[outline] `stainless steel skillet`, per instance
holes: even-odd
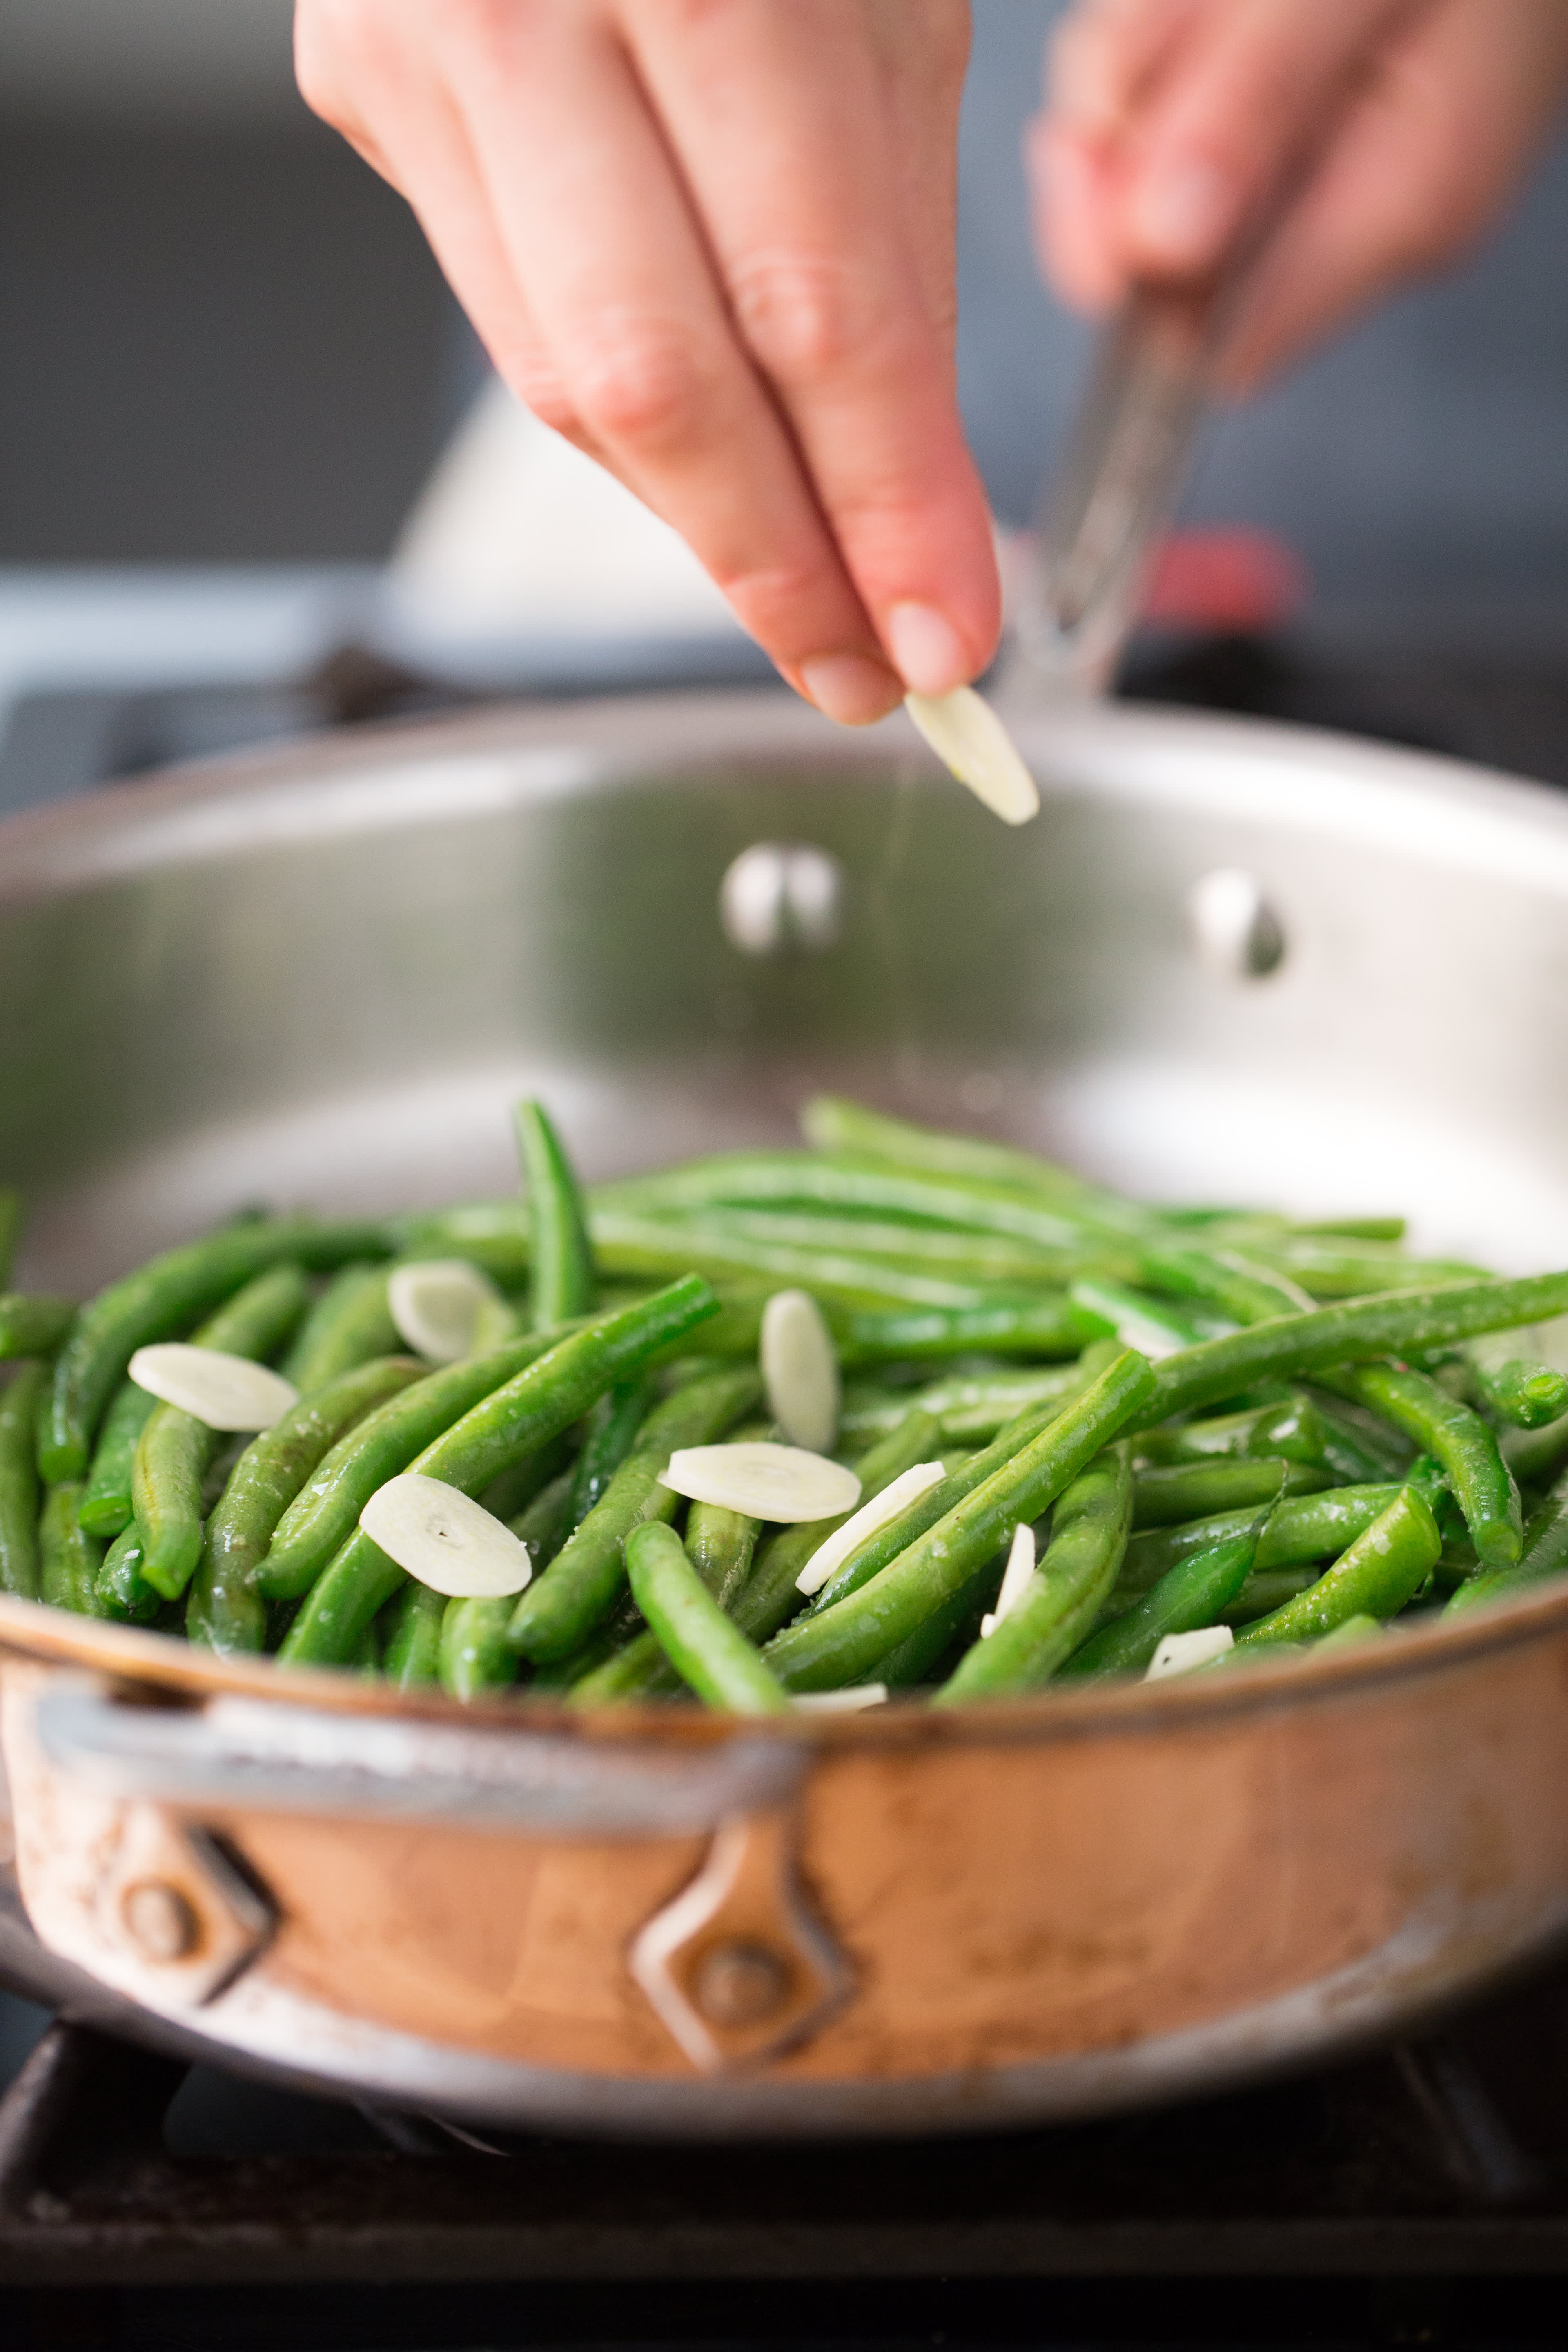
[[[1134,1188],[1342,1208],[1413,1206],[1431,1239],[1516,1265],[1560,1262],[1568,1234],[1562,1044],[1568,824],[1553,795],[1422,758],[1239,722],[1100,709],[1040,725],[1041,819],[1006,833],[942,780],[897,725],[850,740],[771,695],[552,709],[315,744],[138,784],[10,824],[0,836],[0,1163],[37,1199],[32,1274],[84,1285],[248,1198],[384,1207],[506,1185],[505,1103],[522,1085],[548,1094],[592,1173],[786,1132],[801,1094],[831,1084],[910,1111],[1036,1139]],[[1044,1699],[940,1721],[914,1710],[764,1735],[693,1715],[588,1721],[398,1702],[352,1680],[220,1669],[180,1645],[4,1603],[5,1718],[23,1895],[44,1956],[205,2045],[329,2083],[473,2114],[652,2133],[921,2131],[1094,2111],[1299,2057],[1398,2021],[1542,1944],[1568,1910],[1568,1601],[1549,1595],[1501,1614],[1232,1682]],[[1228,928],[1197,885],[1235,875]]]

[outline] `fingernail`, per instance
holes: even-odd
[[[931,697],[943,694],[968,681],[973,667],[957,631],[940,611],[914,601],[894,604],[884,616],[883,633],[903,680],[910,690]]]
[[[1131,210],[1133,232],[1153,257],[1174,265],[1190,266],[1213,258],[1234,223],[1237,191],[1232,177],[1206,161],[1187,159],[1147,173],[1134,193]]]
[[[857,654],[832,654],[809,658],[798,665],[798,678],[805,694],[824,714],[842,725],[856,726],[872,723],[896,707],[902,698],[902,688],[885,666]]]

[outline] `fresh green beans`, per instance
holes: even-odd
[[[259,1433],[243,1452],[205,1525],[200,1566],[191,1588],[186,1618],[187,1636],[224,1654],[255,1653],[266,1647],[267,1612],[255,1578],[281,1514],[331,1444],[387,1399],[405,1391],[423,1372],[417,1359],[395,1355],[348,1370],[304,1396],[269,1429]]]
[[[98,1570],[95,1587],[99,1613],[116,1622],[143,1624],[154,1621],[163,1605],[163,1596],[142,1575],[142,1547],[140,1530],[132,1521],[112,1540]]]
[[[439,1683],[443,1623],[447,1604],[446,1597],[411,1578],[389,1605],[389,1622],[382,1663],[384,1675],[397,1690],[424,1689]]]
[[[1273,1511],[1258,1541],[1258,1572],[1306,1566],[1338,1556],[1385,1510],[1400,1492],[1397,1483],[1379,1483],[1324,1490],[1318,1495],[1285,1499]],[[1117,1592],[1133,1597],[1148,1591],[1180,1559],[1247,1529],[1256,1514],[1246,1508],[1217,1515],[1181,1527],[1164,1528],[1132,1536]]]
[[[408,1467],[472,1494],[482,1489],[507,1462],[544,1444],[582,1416],[605,1389],[632,1371],[658,1348],[701,1322],[716,1304],[706,1283],[689,1276],[635,1306],[592,1319],[480,1401],[426,1448]],[[401,1581],[403,1571],[357,1527],[311,1591],[281,1646],[279,1657],[296,1664],[339,1664],[351,1654],[363,1632]]]
[[[78,1311],[74,1301],[48,1295],[0,1290],[0,1361],[51,1355],[68,1332]]]
[[[973,1282],[906,1267],[886,1258],[781,1242],[765,1243],[733,1234],[710,1223],[645,1215],[616,1207],[599,1207],[593,1212],[592,1230],[596,1258],[607,1271],[628,1276],[663,1276],[680,1269],[696,1269],[715,1282],[762,1276],[779,1285],[805,1287],[824,1300],[853,1307],[891,1304],[920,1307],[973,1309],[984,1303],[984,1290]]]
[[[1059,1202],[1071,1214],[1101,1215],[1116,1223],[1142,1223],[1147,1214],[1132,1203],[1099,1190],[1074,1172],[1018,1148],[973,1137],[954,1135],[881,1115],[847,1098],[822,1094],[807,1101],[801,1113],[801,1129],[808,1142],[824,1153],[842,1153],[969,1182],[1014,1188]]]
[[[1061,1667],[1063,1678],[1142,1673],[1148,1667],[1162,1640],[1170,1634],[1194,1631],[1216,1623],[1240,1595],[1252,1573],[1262,1518],[1245,1532],[1194,1554],[1173,1569],[1130,1611],[1092,1635]]]
[[[747,1714],[788,1712],[789,1698],[753,1647],[730,1621],[703,1583],[673,1530],[657,1521],[635,1528],[626,1542],[626,1565],[633,1594],[651,1630],[679,1675],[709,1705]]]
[[[38,1412],[47,1392],[47,1372],[40,1363],[21,1366],[0,1388],[0,1591],[28,1599],[39,1596],[39,1565],[37,1529],[39,1497],[35,1456],[35,1434]],[[7,1196],[0,1193],[0,1209]]]
[[[82,1495],[79,1484],[68,1482],[52,1487],[45,1498],[38,1526],[39,1598],[53,1605],[85,1616],[101,1614],[96,1591],[96,1581],[103,1548],[79,1527],[78,1514]]]
[[[164,1253],[100,1293],[80,1310],[58,1358],[41,1435],[39,1470],[51,1482],[82,1479],[103,1409],[139,1346],[177,1336],[256,1276],[279,1262],[293,1261],[308,1268],[328,1267],[355,1255],[374,1255],[382,1244],[378,1227],[362,1223],[316,1223],[302,1221],[229,1226],[202,1241]]]
[[[1206,1302],[1237,1324],[1247,1325],[1310,1306],[1310,1297],[1288,1277],[1226,1249],[1212,1250],[1166,1244],[1142,1248],[1139,1277],[1143,1283],[1175,1297]]]
[[[578,1461],[568,1511],[569,1529],[576,1528],[601,1499],[616,1472],[630,1453],[655,1399],[652,1377],[645,1370],[612,1389],[595,1407]]]
[[[135,1451],[142,1429],[157,1401],[150,1393],[128,1380],[122,1382],[109,1403],[92,1458],[81,1507],[83,1528],[101,1538],[113,1538],[131,1524],[133,1515],[132,1483]]]
[[[313,1305],[279,1369],[304,1396],[365,1362],[399,1353],[403,1344],[393,1322],[387,1297],[387,1271],[384,1265],[357,1259],[340,1269]]]
[[[1416,1487],[1407,1486],[1325,1574],[1306,1591],[1242,1631],[1236,1639],[1237,1651],[1321,1636],[1355,1615],[1367,1615],[1381,1621],[1396,1614],[1426,1582],[1442,1550],[1441,1539],[1430,1510]]]
[[[1510,1423],[1525,1430],[1537,1430],[1552,1423],[1568,1411],[1568,1377],[1544,1363],[1515,1357],[1493,1363],[1473,1350],[1468,1352],[1470,1380],[1476,1401]]]
[[[1069,1394],[1079,1381],[1079,1365],[1072,1363],[1044,1367],[945,1375],[912,1391],[906,1389],[876,1389],[866,1383],[849,1383],[846,1387],[838,1428],[844,1443],[867,1443],[893,1433],[912,1408],[933,1417],[947,1440],[977,1444],[991,1438],[1023,1412]]]
[[[217,1433],[194,1415],[169,1403],[158,1403],[142,1426],[132,1463],[132,1505],[142,1549],[140,1574],[171,1601],[182,1596],[201,1558],[203,1535],[203,1489],[205,1475],[219,1440]],[[297,1265],[282,1263],[259,1275],[199,1328],[194,1345],[258,1359],[275,1352],[299,1321],[307,1299],[304,1276]]]
[[[777,1677],[792,1689],[822,1689],[857,1679],[899,1643],[999,1549],[1019,1520],[1033,1520],[1068,1486],[1098,1452],[1143,1409],[1153,1387],[1154,1374],[1143,1357],[1128,1350],[1066,1406],[1042,1431],[867,1583],[776,1635],[763,1654]]]
[[[557,1330],[523,1335],[480,1357],[468,1358],[430,1372],[351,1428],[330,1450],[279,1519],[271,1544],[257,1572],[257,1591],[269,1600],[292,1600],[305,1593],[357,1526],[359,1513],[371,1496],[480,1401],[554,1347],[566,1333]]]
[[[1518,1488],[1501,1458],[1493,1431],[1470,1408],[1448,1396],[1427,1375],[1375,1362],[1343,1372],[1320,1373],[1321,1383],[1379,1413],[1438,1460],[1461,1508],[1479,1558],[1488,1567],[1509,1567],[1520,1558],[1522,1517]]]
[[[527,1099],[516,1105],[514,1116],[520,1157],[528,1190],[531,1239],[531,1297],[534,1328],[548,1328],[590,1312],[594,1302],[595,1271],[584,1206],[573,1169],[550,1118],[539,1103]],[[674,1271],[692,1272],[689,1262]]]
[[[494,1597],[456,1597],[448,1601],[441,1623],[438,1646],[438,1675],[441,1686],[455,1699],[467,1703],[516,1681],[520,1660],[504,1637],[510,1608],[510,1596]]]
[[[1070,1286],[1070,1297],[1084,1312],[1099,1317],[1101,1329],[1111,1332],[1126,1346],[1137,1348],[1154,1359],[1194,1346],[1215,1329],[1162,1299],[1102,1276],[1079,1276]]]
[[[1447,1612],[1462,1612],[1489,1601],[1510,1598],[1568,1569],[1568,1479],[1561,1479],[1531,1513],[1525,1526],[1521,1558],[1510,1566],[1493,1569],[1459,1584],[1447,1603]]]
[[[1133,1523],[1139,1528],[1182,1524],[1225,1510],[1272,1501],[1283,1495],[1301,1495],[1321,1491],[1331,1483],[1323,1471],[1280,1458],[1241,1458],[1189,1463],[1140,1471],[1134,1478]]]
[[[1209,1340],[1167,1357],[1157,1366],[1155,1389],[1142,1414],[1147,1424],[1226,1399],[1263,1380],[1290,1377],[1325,1367],[1444,1345],[1489,1330],[1547,1318],[1568,1308],[1568,1272],[1515,1279],[1474,1281],[1389,1293],[1280,1318]]]
[[[852,1516],[847,1512],[824,1519],[778,1528],[764,1538],[758,1551],[752,1574],[731,1601],[729,1612],[748,1638],[759,1643],[765,1641],[805,1604],[797,1584],[799,1574],[825,1541]],[[916,1464],[936,1458],[942,1434],[934,1418],[916,1404],[884,1440],[854,1465],[861,1484],[858,1509]]]
[[[810,1204],[837,1211],[863,1212],[1016,1238],[1047,1248],[1075,1248],[1100,1233],[1093,1220],[1055,1209],[1039,1196],[982,1181],[962,1182],[905,1168],[871,1165],[797,1152],[775,1151],[721,1155],[657,1174],[595,1188],[591,1202],[595,1223],[601,1210],[644,1215],[699,1209],[714,1202],[728,1205]]]
[[[840,1360],[845,1365],[863,1365],[908,1359],[939,1359],[982,1350],[995,1354],[1046,1358],[1075,1356],[1092,1340],[1112,1334],[1110,1319],[1060,1293],[1039,1293],[1028,1297],[998,1298],[968,1306],[892,1312],[851,1312],[830,1316]]]
[[[564,1658],[576,1649],[603,1618],[625,1586],[624,1543],[633,1528],[648,1520],[673,1518],[680,1498],[659,1483],[659,1475],[677,1448],[715,1442],[756,1405],[762,1392],[760,1375],[749,1369],[710,1375],[678,1391],[650,1415],[638,1434],[637,1449],[616,1472],[603,1495],[543,1574],[538,1574],[518,1600],[508,1636],[517,1651],[542,1663]]]
[[[1064,1492],[1054,1512],[1052,1539],[1023,1597],[986,1638],[975,1641],[937,1697],[937,1704],[958,1704],[973,1697],[1008,1694],[1040,1686],[1068,1657],[1083,1637],[1113,1584],[1127,1543],[1132,1504],[1130,1450],[1124,1442],[1109,1446]]]

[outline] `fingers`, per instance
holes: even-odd
[[[934,695],[972,677],[992,654],[1000,620],[989,514],[963,436],[945,331],[933,331],[929,288],[899,194],[901,159],[893,122],[879,90],[879,62],[855,12],[837,0],[734,0],[714,11],[641,1],[624,14],[637,59],[702,221],[727,303],[744,346],[784,412],[847,571],[905,684]],[[769,93],[765,111],[745,100],[760,89]]]
[[[1568,13],[1553,0],[1494,0],[1483,13],[1467,0],[1449,0],[1402,31],[1358,93],[1331,149],[1270,252],[1249,297],[1225,372],[1232,390],[1249,391],[1307,345],[1342,325],[1386,290],[1456,258],[1497,218],[1525,164],[1555,121],[1568,72]]]

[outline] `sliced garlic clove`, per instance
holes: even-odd
[[[533,1565],[526,1545],[475,1500],[445,1482],[411,1472],[394,1476],[369,1498],[360,1515],[359,1527],[407,1573],[434,1591],[453,1597],[505,1597],[521,1591],[531,1580]]]
[[[395,1267],[388,1277],[388,1309],[400,1338],[416,1352],[433,1363],[454,1362],[474,1352],[482,1321],[494,1324],[496,1308],[506,1314],[505,1302],[482,1271],[465,1259],[454,1258],[414,1261]]]
[[[1215,1625],[1189,1632],[1167,1634],[1160,1642],[1143,1677],[1148,1682],[1193,1672],[1225,1655],[1234,1645],[1235,1634],[1228,1625]]]
[[[793,1524],[837,1515],[853,1508],[860,1495],[860,1482],[855,1474],[815,1453],[764,1441],[683,1448],[673,1453],[659,1482],[678,1494],[767,1521]]]
[[[889,1696],[888,1685],[881,1683],[872,1683],[821,1692],[793,1695],[792,1704],[797,1710],[825,1714],[857,1712],[886,1702]]]
[[[298,1390],[281,1375],[248,1359],[189,1343],[169,1342],[147,1345],[134,1351],[128,1368],[130,1379],[146,1392],[188,1413],[213,1430],[252,1433],[269,1428],[298,1402]]]
[[[1037,814],[1040,803],[1037,787],[1010,736],[991,706],[971,688],[963,687],[938,698],[908,693],[904,705],[921,734],[951,771],[985,806],[1009,824],[1021,824]]]
[[[826,1538],[797,1576],[795,1588],[808,1596],[821,1590],[860,1542],[896,1517],[905,1508],[945,1475],[941,1462],[916,1463],[857,1510],[845,1525]]]
[[[761,1328],[760,1360],[769,1410],[790,1444],[821,1454],[831,1451],[837,1433],[840,1397],[838,1365],[831,1334],[817,1302],[805,1290],[794,1289],[774,1293],[765,1303]]]
[[[980,1632],[982,1640],[988,1638],[1022,1600],[1036,1569],[1036,1542],[1033,1526],[1027,1523],[1019,1523],[1015,1528],[1007,1561],[994,1609],[983,1618]]]

